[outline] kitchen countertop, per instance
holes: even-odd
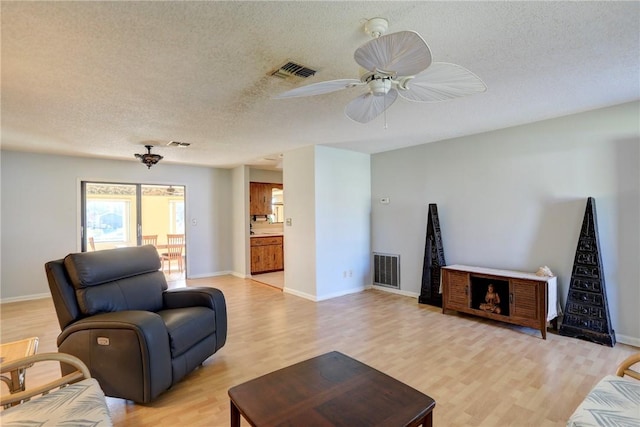
[[[285,234],[282,232],[257,232],[254,234],[249,236],[252,238],[259,237],[271,237],[282,236]]]

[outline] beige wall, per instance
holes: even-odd
[[[563,308],[566,301],[577,243],[588,197],[594,197],[596,201],[600,245],[612,322],[619,341],[640,346],[640,289],[638,285],[640,249],[640,103],[634,102],[612,107],[485,133],[372,155],[372,251],[401,255],[401,290],[416,296],[420,293],[428,204],[437,203],[446,263],[461,264],[533,272],[545,264],[558,276],[559,296]],[[381,203],[382,198],[389,199],[391,203]]]
[[[1,221],[0,298],[3,302],[50,294],[43,265],[48,261],[61,258],[80,249],[80,181],[91,181],[175,185],[184,185],[186,189],[185,213],[187,242],[187,277],[193,278],[224,274],[232,270],[232,235],[229,225],[232,219],[231,172],[224,169],[179,165],[164,163],[149,170],[135,161],[122,161],[27,153],[2,150],[0,154],[1,192]]]
[[[183,198],[172,196],[146,196],[142,198],[142,235],[158,235],[158,244],[167,244],[167,234],[172,233],[170,226],[170,205],[171,201],[179,201]]]

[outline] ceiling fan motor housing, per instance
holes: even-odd
[[[372,18],[368,20],[365,24],[365,32],[375,39],[385,34],[388,28],[388,21],[383,18],[375,17],[377,18]]]

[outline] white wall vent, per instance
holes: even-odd
[[[166,145],[169,146],[176,147],[180,147],[184,148],[190,146],[190,143],[181,142],[177,141],[171,141]]]
[[[377,285],[400,289],[400,255],[394,254],[389,254],[377,253],[373,252],[373,259],[373,281],[374,285]]]
[[[296,77],[304,79],[315,75],[316,71],[306,66],[290,61],[289,61],[270,74],[278,78],[286,79],[292,77]]]

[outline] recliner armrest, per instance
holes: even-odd
[[[216,333],[217,337],[216,344],[216,351],[222,347],[226,342],[227,328],[227,315],[225,298],[223,294],[219,289],[206,287],[192,287],[188,288],[179,288],[167,290],[163,294],[165,309],[183,308],[197,306],[202,306],[207,307],[213,310],[215,314],[216,324]]]
[[[226,306],[224,296],[220,290],[214,288],[202,287],[191,287],[189,288],[179,288],[168,290],[163,293],[165,308],[169,309],[190,307],[195,306],[202,306],[210,308],[214,310],[226,310]]]
[[[132,310],[128,311],[111,312],[99,314],[84,318],[70,325],[62,331],[57,340],[58,347],[69,336],[76,332],[85,330],[98,329],[129,329],[136,330],[138,334],[143,336],[145,340],[157,341],[157,336],[166,336],[166,327],[161,317],[153,312]],[[168,347],[168,340],[166,344]]]

